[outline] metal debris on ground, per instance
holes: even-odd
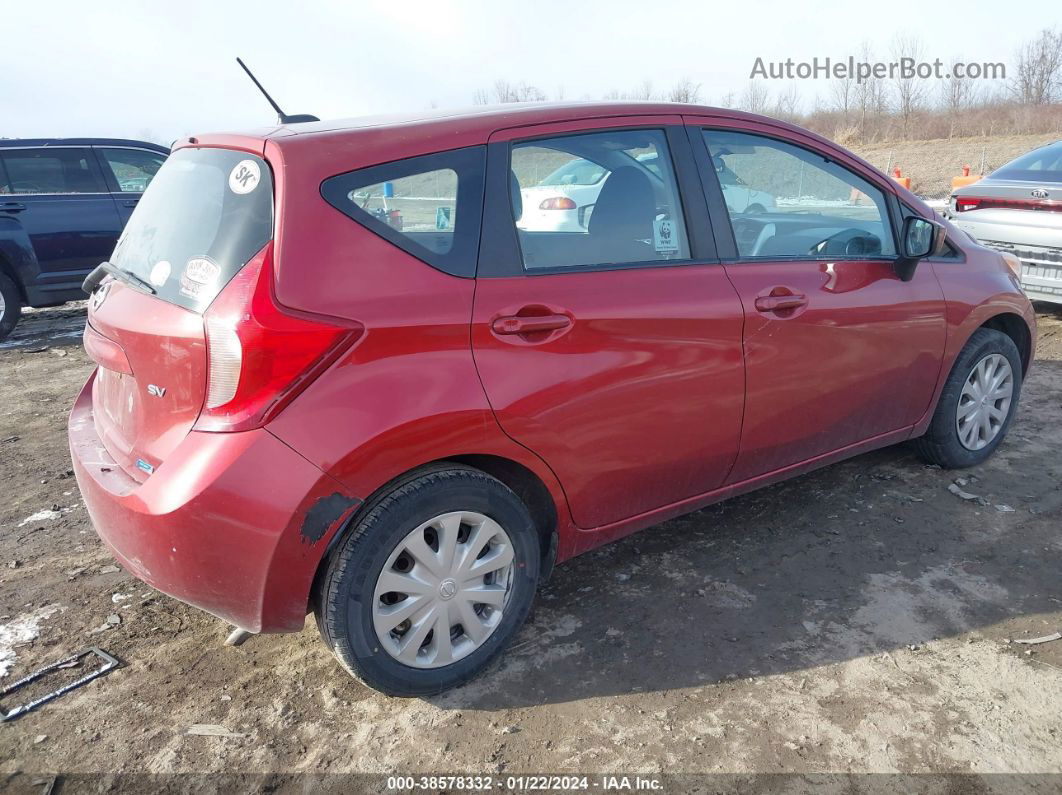
[[[237,627],[233,629],[224,642],[226,646],[239,646],[255,634],[246,630]]]
[[[235,738],[245,737],[246,734],[234,732],[220,725],[212,724],[196,724],[189,727],[186,731],[187,735],[206,736]]]
[[[1015,643],[1030,645],[1036,645],[1050,642],[1062,639],[1062,633],[1056,632],[1049,635],[1030,639],[1014,639]]]
[[[963,490],[957,482],[948,485],[948,491],[966,501],[977,501],[983,504],[987,504],[983,497]]]
[[[28,712],[103,675],[120,666],[121,662],[110,654],[96,647],[88,647],[61,660],[43,667],[12,683],[0,691],[0,699],[5,698],[26,686],[57,670],[71,667],[90,655],[94,655],[102,660],[103,664],[93,671],[51,692],[6,711],[0,708],[0,721],[8,721]]]

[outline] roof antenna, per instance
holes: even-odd
[[[280,123],[284,124],[321,121],[318,117],[310,114],[299,114],[289,115],[285,114],[242,60],[238,56],[236,60],[261,92],[276,112]]]

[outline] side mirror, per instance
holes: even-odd
[[[917,216],[910,216],[904,221],[901,239],[901,253],[895,263],[895,271],[901,280],[908,281],[912,279],[919,260],[927,257],[938,256],[944,253],[946,245],[946,230],[940,223]]]

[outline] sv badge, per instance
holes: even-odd
[[[150,383],[147,387],[147,393],[153,396],[160,398],[164,396],[166,392],[166,388],[158,386]]]

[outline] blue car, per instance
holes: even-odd
[[[135,140],[79,138],[75,139],[0,139],[0,340],[12,332],[24,306],[45,307],[84,297],[80,288],[85,275],[110,255],[123,228],[145,189],[170,152],[164,146]]]

